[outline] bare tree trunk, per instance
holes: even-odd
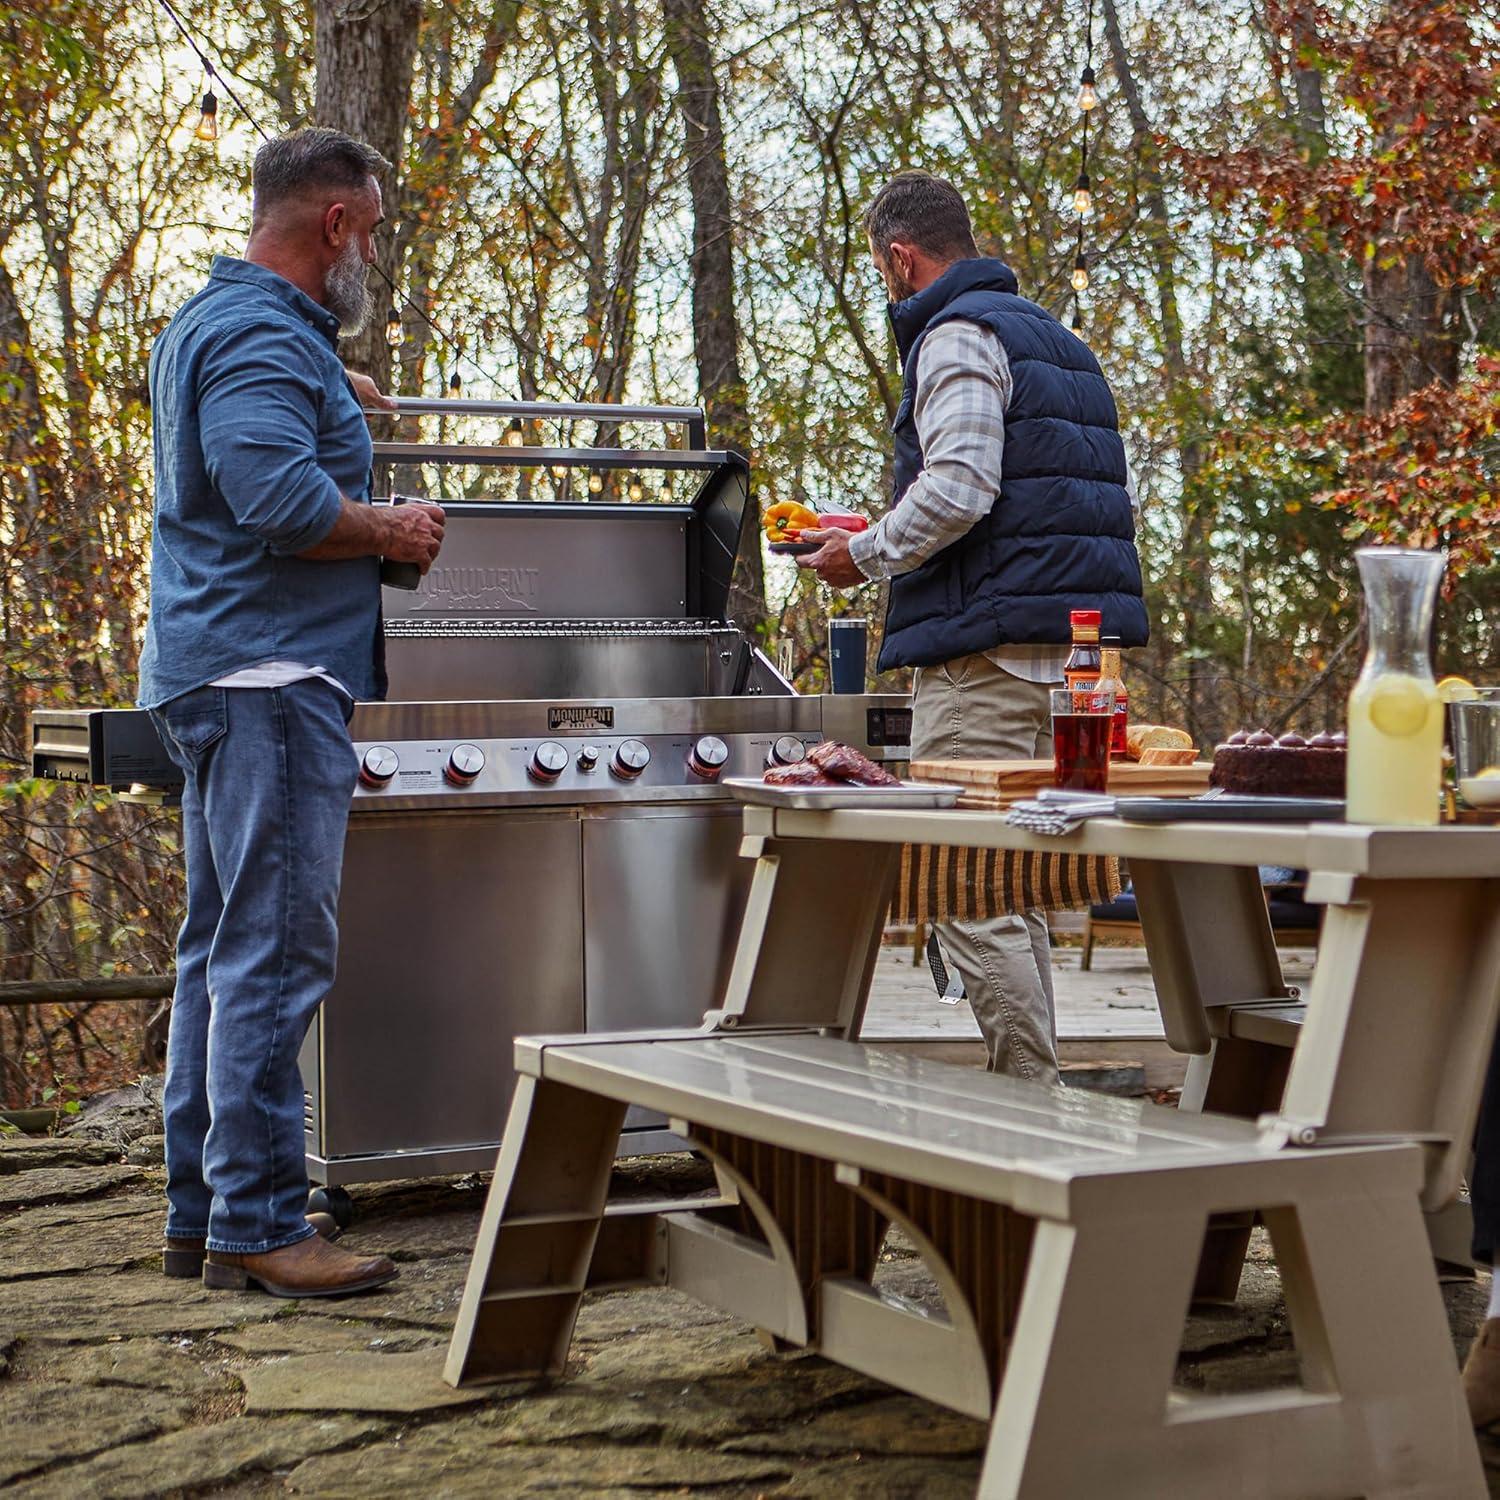
[[[689,183],[694,215],[694,244],[691,262],[694,343],[700,390],[715,443],[749,456],[751,439],[746,387],[739,360],[739,332],[735,299],[733,213],[713,48],[702,0],[664,0],[665,39],[678,81],[678,99],[685,130]],[[766,611],[759,527],[751,525],[738,565],[729,607],[737,622],[754,627],[764,622]]]
[[[1312,160],[1321,160],[1327,153],[1326,112],[1321,71],[1303,54],[1317,45],[1316,12],[1311,4],[1302,4],[1292,15],[1292,71],[1296,101],[1296,125],[1299,142]]]
[[[1381,415],[1406,396],[1438,380],[1448,386],[1457,382],[1463,338],[1458,294],[1436,284],[1423,260],[1414,257],[1383,268],[1378,257],[1368,263],[1364,271],[1365,315],[1365,410],[1367,416]]]
[[[382,175],[381,186],[388,212],[399,202],[398,191],[422,0],[317,0],[315,30],[317,81],[314,112],[317,122],[340,129],[378,149],[394,166]],[[344,340],[340,353],[350,367],[370,374],[383,390],[390,379],[390,350],[385,339],[385,323],[393,301],[389,286],[379,276],[371,278],[375,304],[370,323],[358,336]],[[377,264],[394,281],[399,279],[399,261],[394,235],[377,235]]]
[[[1214,666],[1205,653],[1205,628],[1213,623],[1211,538],[1215,515],[1206,495],[1198,492],[1194,481],[1203,464],[1207,420],[1202,393],[1189,368],[1179,304],[1175,241],[1156,141],[1124,43],[1115,0],[1103,0],[1103,28],[1132,129],[1132,154],[1139,164],[1144,227],[1149,243],[1158,307],[1158,339],[1166,376],[1168,400],[1177,426],[1177,446],[1183,493],[1184,528],[1181,572],[1183,631],[1182,645],[1189,675],[1185,695],[1189,731],[1199,743],[1213,743],[1221,736],[1217,713],[1207,701]]]

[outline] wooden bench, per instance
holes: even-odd
[[[669,1284],[750,1322],[788,1347],[804,1348],[992,1424],[981,1494],[997,1496],[1423,1494],[1484,1494],[1417,1204],[1423,1165],[1414,1145],[1285,1152],[1252,1124],[1043,1087],[821,1036],[764,1034],[667,1040],[524,1040],[517,1047],[520,1083],[453,1339],[447,1375],[454,1384],[562,1374],[581,1297],[593,1286]],[[1246,1396],[1209,1396],[1172,1388],[1173,1372],[1210,1213],[1255,1210],[1266,1219],[1277,1254],[1302,1372],[1300,1385]],[[614,1145],[628,1106],[654,1108],[715,1165],[733,1206],[615,1219],[598,1254]],[[882,1294],[874,1275],[886,1229],[903,1228],[942,1291],[941,1315]]]
[[[1131,864],[1166,1040],[1191,1058],[1179,1107],[1251,1118],[1273,1113],[1319,1139],[1406,1138],[1428,1142],[1428,1172],[1423,1194],[1433,1255],[1446,1262],[1471,1265],[1472,1212],[1461,1181],[1467,1170],[1479,1088],[1494,1029],[1494,995],[1500,972],[1500,879],[1487,873],[1500,839],[1482,849],[1467,830],[1337,830],[1302,837],[1320,841],[1328,863],[1356,867],[1315,869],[1307,882],[1307,900],[1324,908],[1315,971],[1304,995],[1293,994],[1284,983],[1256,871],[1249,868],[1133,858]],[[1223,1223],[1206,1253],[1196,1294],[1203,1300],[1233,1302],[1251,1226]],[[1481,853],[1474,876],[1446,875],[1440,857],[1443,837],[1457,837],[1464,854]],[[1311,1044],[1300,1070],[1294,1066],[1311,1022]],[[1409,858],[1386,853],[1381,841],[1393,851],[1409,845]]]
[[[758,862],[729,984],[699,1032],[518,1041],[518,1087],[452,1340],[446,1374],[454,1385],[561,1374],[580,1300],[590,1288],[670,1284],[748,1320],[784,1347],[804,1347],[992,1424],[979,1493],[999,1497],[1158,1496],[1480,1496],[1485,1494],[1419,1206],[1434,1181],[1433,1146],[1390,1139],[1322,1144],[1304,1120],[1222,1118],[1037,1086],[854,1043],[894,872],[895,843],[912,836],[911,820],[803,814],[778,838],[784,815],[749,814],[746,852]],[[1171,1383],[1189,1300],[1225,1224],[1261,1217],[1273,1239],[1301,1364],[1298,1386],[1229,1397],[1179,1391]],[[638,1214],[606,1201],[615,1137],[630,1105],[657,1110],[716,1165],[725,1194],[718,1207],[653,1205]],[[882,1294],[874,1271],[888,1226],[901,1226],[935,1278],[945,1306],[934,1315]],[[821,933],[848,934],[848,941],[797,941],[814,897]],[[1465,1065],[1455,1086],[1463,1108],[1477,1106],[1477,1079]],[[1497,994],[1486,969],[1483,999],[1492,1026]]]

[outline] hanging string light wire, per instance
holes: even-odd
[[[218,72],[210,58],[183,22],[169,0],[157,0],[160,5],[190,48],[198,58],[210,80],[218,85],[256,132],[265,140],[271,139],[226,81]],[[203,111],[206,115],[216,113],[217,103],[215,99],[214,109],[210,110],[207,102],[215,97],[210,89],[205,95]]]
[[[1074,209],[1080,221],[1089,217],[1093,210],[1091,184],[1088,169],[1089,133],[1089,114],[1083,114],[1080,153],[1080,169],[1074,191]]]
[[[1097,107],[1098,99],[1095,74],[1092,65],[1092,34],[1093,0],[1087,0],[1085,47],[1085,60],[1080,79],[1080,88],[1077,102],[1080,110],[1086,114]]]
[[[1079,173],[1074,185],[1073,206],[1077,221],[1076,251],[1070,280],[1073,291],[1074,311],[1071,327],[1079,335],[1083,332],[1082,294],[1089,285],[1088,259],[1084,243],[1085,222],[1093,213],[1093,200],[1088,165],[1091,114],[1098,104],[1096,79],[1092,63],[1093,21],[1093,0],[1086,0],[1085,53],[1077,104],[1082,116],[1081,124]]]
[[[461,342],[444,331],[423,308],[405,294],[378,263],[370,267],[390,290],[394,299],[421,320],[440,343],[452,351],[456,358],[464,361],[495,389],[502,389],[501,382],[465,352]],[[272,139],[217,70],[208,54],[168,0],[157,1],[201,64],[208,78],[219,86],[262,140],[268,142]],[[205,95],[204,110],[208,112],[207,101],[213,97],[211,90]],[[450,380],[450,395],[454,393]]]

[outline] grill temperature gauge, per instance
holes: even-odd
[[[698,738],[688,757],[689,769],[696,775],[705,779],[713,779],[717,777],[728,759],[728,748],[723,740],[715,736],[709,735]]]
[[[806,747],[800,739],[790,735],[778,736],[771,747],[767,759],[768,766],[779,766],[792,764],[802,761],[806,754]]]
[[[568,764],[569,756],[565,747],[558,742],[548,741],[539,745],[533,754],[527,768],[529,776],[534,780],[544,784],[555,782]]]
[[[452,785],[462,787],[470,785],[485,767],[485,755],[477,745],[465,742],[456,746],[450,754],[443,772],[445,779]]]
[[[370,789],[382,789],[390,783],[399,768],[399,758],[392,748],[382,745],[375,745],[366,750],[361,758],[358,775],[359,782]]]
[[[611,761],[610,770],[618,778],[624,780],[632,780],[641,774],[650,761],[650,751],[648,745],[637,739],[626,739],[618,747]]]

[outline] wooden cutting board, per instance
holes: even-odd
[[[958,800],[959,807],[1004,809],[1013,802],[1033,796],[1040,789],[1054,785],[1052,760],[944,760],[912,762],[910,770],[911,779],[962,785],[967,789]],[[1185,766],[1144,766],[1132,761],[1111,762],[1108,791],[1119,795],[1194,796],[1208,791],[1211,762],[1201,761]]]

